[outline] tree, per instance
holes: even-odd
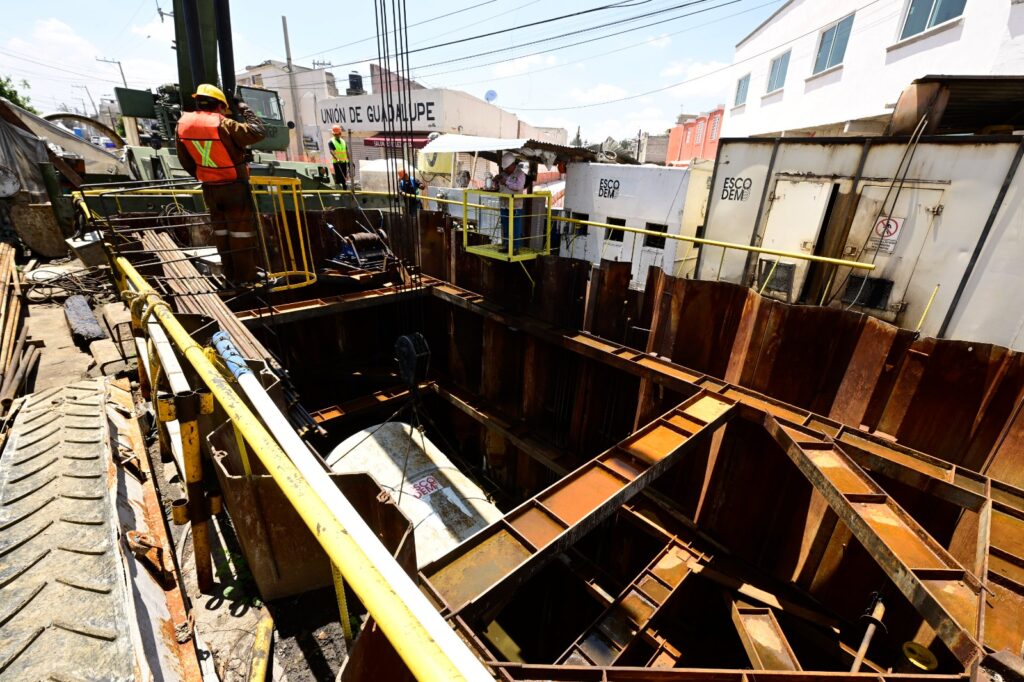
[[[583,146],[583,140],[582,142],[580,127],[578,126],[575,137],[572,139],[571,144],[578,147]]]
[[[30,103],[30,99],[27,96],[23,95],[16,89],[14,84],[9,76],[0,76],[0,97],[4,97],[16,105],[33,113],[39,113]],[[29,90],[30,86],[25,79],[20,81],[19,86],[24,90]]]

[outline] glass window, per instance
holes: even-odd
[[[790,51],[788,51],[771,61],[767,92],[770,93],[782,89],[784,85],[787,73]]]
[[[814,73],[818,73],[842,63],[852,27],[854,16],[850,15],[822,32],[814,68]]]
[[[902,33],[900,37],[904,39],[920,33],[932,27],[960,16],[963,12],[966,0],[910,0],[909,6]]]
[[[721,117],[717,115],[713,117],[712,122],[710,134],[710,139],[713,141],[717,139],[720,131],[720,127]]]
[[[266,121],[268,120],[278,122],[283,120],[279,102],[276,92],[266,90],[243,87],[239,87],[239,91],[240,99],[250,106],[257,116]]]
[[[605,240],[611,242],[623,242],[625,232],[621,230],[612,230],[605,227]],[[606,223],[612,225],[625,226],[627,222],[623,219],[608,217]]]
[[[692,134],[692,128],[691,126],[687,126],[686,130],[685,139],[685,143],[689,144],[691,140]]]
[[[647,247],[663,249],[665,245],[666,238],[652,235],[644,235],[644,246]],[[668,229],[668,226],[663,224],[657,224],[648,222],[645,226],[647,230],[667,233]]]
[[[734,103],[734,106],[739,106],[745,104],[746,99],[749,86],[750,74],[748,74],[737,81]]]
[[[695,143],[699,144],[703,143],[706,126],[706,120],[702,120],[698,122],[696,132],[696,138]]]

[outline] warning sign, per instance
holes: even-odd
[[[894,252],[897,243],[900,236],[905,219],[896,217],[881,217],[876,223],[868,242],[868,249],[882,251],[890,254]]]

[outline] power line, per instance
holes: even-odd
[[[33,63],[51,69],[64,72],[93,80],[114,83],[119,83],[119,81],[108,79],[100,78],[92,74],[80,72],[49,64],[45,62],[19,55],[18,53],[4,49],[0,49],[0,54],[4,54],[12,58]]]
[[[487,5],[497,1],[498,0],[487,0],[484,2],[478,3],[472,6],[441,15],[419,22],[408,25],[411,26],[416,26],[429,23]],[[376,36],[372,36],[313,53],[295,58],[300,60],[330,52],[336,51],[344,48],[378,39]]]
[[[582,63],[634,48],[648,45],[651,39],[642,41],[612,50],[590,55],[583,58],[539,68],[531,69],[527,72],[455,84],[447,87],[454,88],[530,76],[542,72],[566,67]],[[664,34],[657,39],[676,36],[754,11],[777,4],[778,0],[770,0],[770,1],[750,8],[729,14],[710,21],[670,33]],[[510,62],[533,55],[522,55],[517,57],[482,65],[457,69],[441,73],[452,73],[475,69],[483,66]],[[437,73],[435,74],[428,74],[424,77],[432,77],[443,74]]]
[[[430,40],[457,33],[468,28],[472,28],[482,23],[489,22],[499,17],[515,12],[519,12],[530,6],[542,1],[540,0],[531,0],[531,1],[500,13],[482,19],[471,26],[464,25],[451,30],[436,34],[430,37],[411,43],[414,45],[420,45]]]
[[[829,21],[816,28],[782,42],[759,53],[720,68],[671,84],[647,91],[600,102],[562,107],[546,107],[538,108],[516,107],[504,107],[510,110],[517,111],[564,111],[590,108],[627,101],[666,91],[730,69],[738,65],[769,54],[790,43],[801,38],[817,33],[822,29],[834,23],[834,21]],[[873,0],[853,10],[860,11],[882,0]]]
[[[517,59],[549,53],[597,41],[681,19],[741,2],[743,0],[730,0],[712,7],[708,7],[650,23],[568,44],[533,52],[504,59],[446,71],[427,74],[423,77],[432,77],[504,63]],[[583,29],[548,38],[544,38],[524,43],[513,47],[503,48],[429,64],[418,68],[425,68],[457,62],[516,49],[530,45],[549,42],[551,40],[607,27],[602,25]],[[690,0],[692,1],[663,11],[669,11],[710,1],[712,0]],[[624,22],[613,22],[617,24]]]
[[[519,30],[579,16],[608,9],[630,6],[625,0],[619,2],[588,9],[573,13],[559,16],[498,30],[423,47],[408,51],[407,55],[446,47]],[[346,66],[353,64],[357,64],[370,60],[366,58],[337,65]],[[636,0],[637,4],[644,4],[652,0]]]

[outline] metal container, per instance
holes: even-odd
[[[429,440],[423,432],[406,423],[389,422],[362,430],[338,445],[326,459],[334,473],[370,473],[415,527],[416,556],[420,567],[447,553],[463,540],[502,517],[502,513],[489,501],[481,488],[459,471],[447,456]]]

